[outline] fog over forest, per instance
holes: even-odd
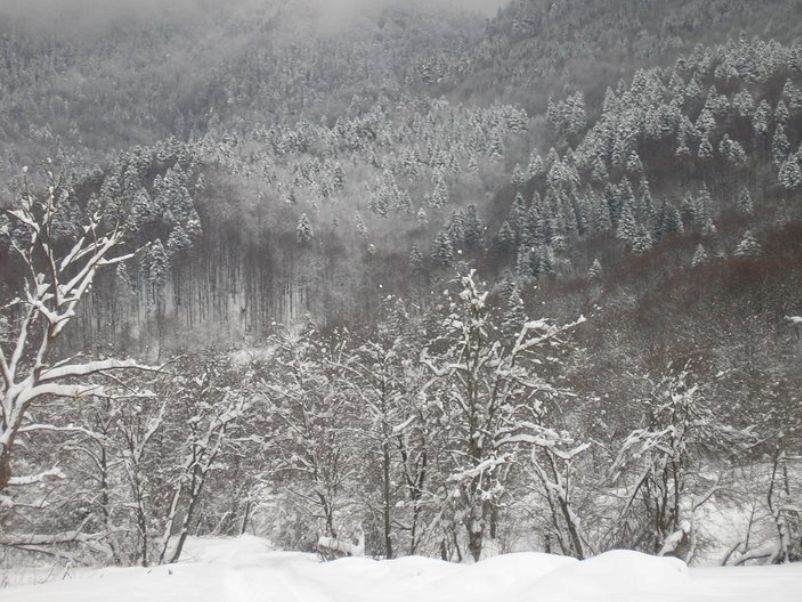
[[[59,23],[59,19],[65,17],[76,22],[70,22],[70,27],[97,27],[120,19],[145,20],[154,16],[189,21],[212,10],[230,10],[235,8],[250,7],[257,9],[261,7],[281,5],[273,0],[229,0],[222,5],[216,0],[173,0],[166,2],[159,0],[4,0],[0,4],[0,14],[23,20],[28,23],[56,28],[63,27],[65,23]],[[366,11],[394,4],[403,6],[405,0],[312,0],[306,4],[313,6],[321,15],[338,20],[346,20]],[[505,4],[505,0],[433,0],[429,3],[458,7],[479,13],[488,17],[495,15],[498,9]]]

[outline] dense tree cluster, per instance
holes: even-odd
[[[720,231],[717,222],[736,212],[752,219],[756,227],[767,228],[776,219],[800,219],[794,196],[800,167],[799,144],[802,137],[799,48],[758,41],[740,41],[712,48],[700,48],[690,56],[679,60],[673,68],[637,71],[629,87],[608,88],[600,117],[571,146],[563,134],[570,130],[559,117],[550,117],[561,152],[552,148],[544,160],[535,155],[519,180],[518,193],[508,216],[497,237],[502,247],[518,249],[516,265],[522,278],[552,273],[556,267],[550,256],[564,254],[566,268],[571,257],[565,248],[578,246],[585,239],[613,234],[631,254],[643,255],[665,239],[681,234],[700,238],[721,255],[757,256],[760,248],[753,229],[749,233]],[[569,114],[568,105],[549,107],[555,115]],[[762,199],[761,211],[756,212],[752,198]]]
[[[152,376],[109,380],[101,372],[79,402],[62,400],[36,404],[21,427],[22,468],[37,477],[20,476],[4,489],[3,545],[13,549],[61,554],[73,559],[149,564],[176,561],[188,534],[235,534],[256,528],[287,548],[318,549],[323,555],[362,554],[389,557],[418,553],[458,560],[531,545],[581,558],[613,548],[630,548],[694,560],[712,546],[721,562],[780,561],[799,557],[800,526],[798,513],[784,502],[800,485],[787,468],[787,453],[800,441],[798,428],[785,429],[780,442],[771,426],[752,413],[731,418],[717,404],[730,379],[709,376],[693,366],[664,366],[658,377],[635,373],[641,397],[617,402],[634,410],[608,430],[595,421],[599,399],[580,382],[588,361],[580,343],[585,317],[563,325],[529,318],[513,281],[491,292],[471,272],[453,281],[443,304],[424,311],[388,296],[375,323],[358,331],[276,328],[262,346],[245,351],[191,353],[178,357]],[[750,506],[755,509],[737,546],[725,551],[708,512]]]
[[[592,113],[597,111],[609,82],[631,77],[638,68],[664,65],[693,50],[696,45],[718,43],[742,32],[760,35],[787,43],[796,39],[800,33],[798,19],[788,17],[797,14],[798,6],[794,0],[773,0],[757,3],[746,0],[623,0],[604,0],[589,2],[570,0],[512,0],[492,23],[485,38],[468,53],[462,53],[440,62],[439,80],[444,88],[475,101],[502,97],[535,113],[545,112],[551,98],[562,96],[566,89],[579,89],[592,101]]]

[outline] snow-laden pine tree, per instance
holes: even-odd
[[[639,229],[630,203],[626,202],[623,206],[616,231],[616,237],[620,240],[628,245],[634,244],[638,237]]]
[[[145,251],[143,262],[146,270],[146,280],[150,286],[152,297],[152,302],[157,305],[162,299],[162,294],[167,281],[169,265],[169,257],[167,251],[162,243],[160,239],[156,239]]]
[[[368,236],[368,229],[361,214],[358,211],[355,216],[355,226],[357,233],[362,240],[367,240]]]
[[[475,204],[469,204],[462,212],[463,217],[462,222],[462,239],[466,248],[472,250],[477,250],[482,246],[484,233],[484,228],[478,216]]]
[[[500,294],[502,301],[501,326],[501,333],[504,341],[513,341],[523,326],[526,321],[526,314],[524,304],[520,294],[519,285],[514,279],[510,278],[502,283]]]
[[[775,129],[775,131],[772,139],[771,150],[774,164],[779,167],[784,163],[791,149],[786,133],[785,128],[782,124],[778,124]]]
[[[700,243],[697,247],[691,260],[691,266],[695,268],[707,262],[709,258],[709,256],[704,246]]]
[[[743,186],[738,196],[737,203],[737,208],[739,213],[746,216],[751,216],[754,212],[754,205],[751,194],[748,187]]]
[[[593,262],[591,266],[588,271],[588,277],[593,280],[598,280],[603,274],[603,269],[601,263],[597,257]]]
[[[433,243],[432,253],[432,257],[436,262],[442,266],[447,266],[454,260],[454,247],[449,233],[445,230],[441,230],[436,236]]]
[[[764,139],[767,137],[770,130],[770,123],[772,115],[772,111],[767,101],[763,99],[758,106],[754,113],[752,118],[753,126],[753,130],[756,136],[760,139]]]
[[[802,184],[802,173],[797,156],[791,153],[781,165],[778,178],[781,185],[784,189],[788,191],[796,189]]]
[[[631,249],[634,255],[643,255],[653,248],[654,244],[650,232],[642,225],[638,225],[635,238],[631,244]]]
[[[658,239],[674,234],[683,232],[684,228],[681,216],[679,211],[672,203],[664,203],[659,221],[658,232]]]
[[[754,236],[751,230],[747,230],[734,251],[734,256],[741,258],[753,258],[759,256],[762,251],[760,244]]]
[[[314,232],[310,221],[306,213],[303,213],[298,220],[296,227],[296,239],[299,245],[306,246],[314,239]]]
[[[708,135],[704,134],[700,142],[697,154],[698,158],[703,161],[710,161],[714,156],[714,150]]]
[[[501,226],[493,241],[493,246],[500,250],[500,251],[509,253],[515,248],[515,234],[509,222],[506,219]]]

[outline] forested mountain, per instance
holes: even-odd
[[[187,530],[233,533],[255,523],[285,545],[308,548],[321,535],[337,549],[343,534],[362,532],[373,554],[428,553],[451,559],[519,545],[523,523],[541,548],[581,557],[618,547],[710,559],[722,550],[714,528],[702,529],[689,552],[689,521],[705,521],[709,499],[740,517],[750,502],[767,551],[750,546],[754,514],[724,562],[794,559],[802,555],[799,511],[781,504],[797,494],[800,423],[802,276],[802,4],[794,0],[513,0],[491,18],[447,1],[324,3],[311,0],[211,2],[185,0],[172,6],[102,11],[90,22],[86,10],[7,11],[0,23],[0,169],[9,216],[0,216],[0,340],[9,358],[5,388],[27,407],[10,374],[30,360],[32,378],[103,373],[111,368],[73,372],[49,365],[12,336],[15,324],[60,355],[129,355],[175,367],[139,382],[119,378],[112,393],[75,406],[48,398],[18,434],[27,447],[38,429],[45,444],[20,465],[49,478],[89,475],[104,491],[99,499],[72,490],[36,519],[63,538],[15,540],[7,546],[37,551],[49,544],[84,545],[119,564],[177,559]],[[13,476],[0,453],[0,503],[11,507],[0,526],[18,530],[40,498],[34,492],[2,497]],[[77,263],[93,254],[72,249],[75,239],[98,253],[79,306],[70,304]],[[19,307],[22,298],[52,326],[37,334]],[[73,464],[64,468],[56,450],[67,439]],[[70,427],[49,428],[54,414]]]
[[[586,96],[593,111],[600,107],[606,87],[622,78],[629,79],[639,68],[669,65],[682,55],[690,53],[697,44],[710,45],[753,35],[786,43],[796,40],[800,33],[798,18],[800,4],[786,0],[753,1],[701,0],[601,0],[590,2],[571,0],[512,0],[490,25],[483,40],[467,55],[450,64],[442,62],[439,74],[448,89],[456,89],[462,97],[481,102],[503,99],[526,108],[533,115],[544,111],[549,98],[562,98],[574,90],[581,90]]]

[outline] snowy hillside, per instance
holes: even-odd
[[[651,557],[635,552],[613,551],[584,562],[547,554],[526,553],[503,555],[473,565],[448,563],[416,556],[385,562],[353,557],[322,564],[315,555],[273,551],[264,540],[247,536],[235,539],[208,539],[192,540],[185,560],[176,565],[151,568],[107,569],[84,573],[74,579],[30,586],[10,587],[0,597],[5,602],[246,602],[405,602],[477,602],[491,600],[515,602],[601,601],[634,602],[649,600],[692,602],[711,600],[776,602],[802,599],[802,565],[745,568],[689,569],[681,560]]]

